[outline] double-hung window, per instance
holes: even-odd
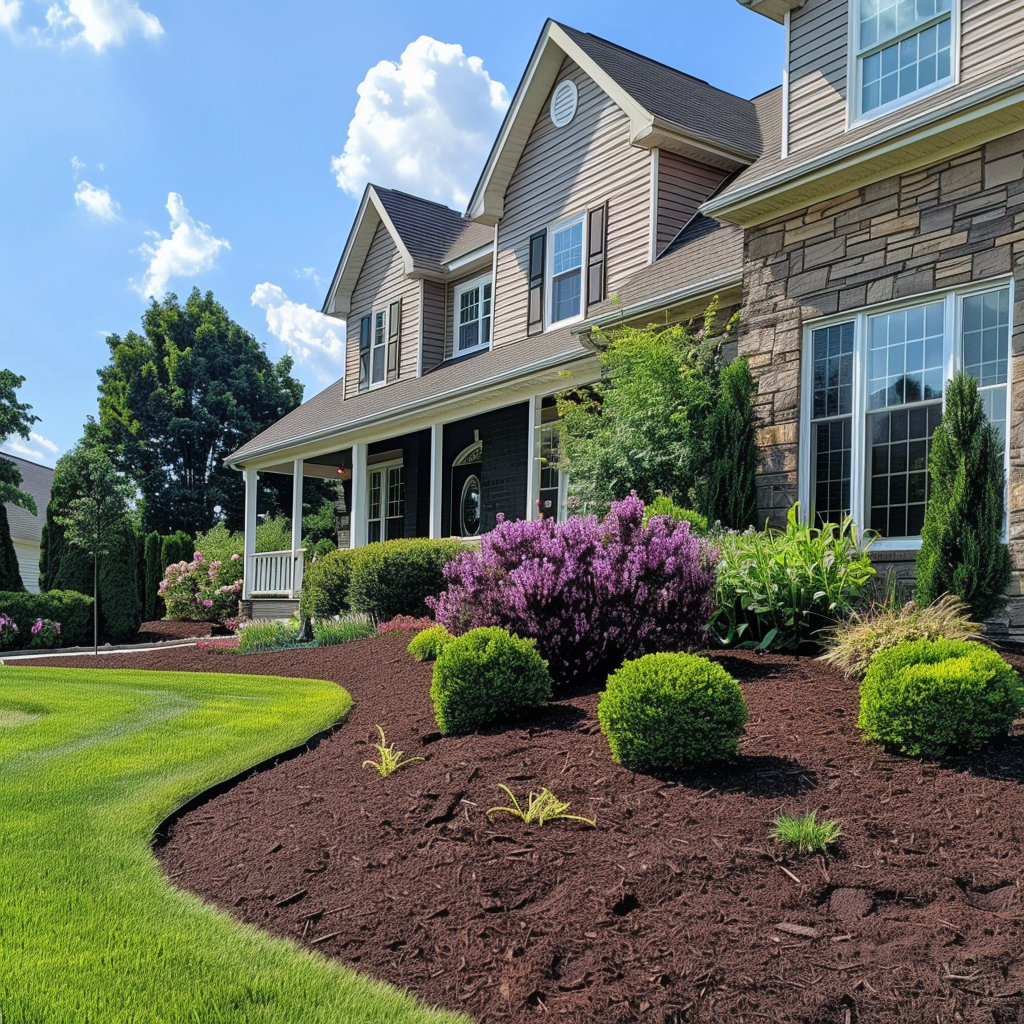
[[[551,324],[579,317],[582,312],[583,276],[584,216],[580,215],[573,219],[554,226],[549,232],[550,303],[549,320]]]
[[[456,286],[454,291],[455,333],[453,353],[456,357],[489,348],[491,336],[493,284],[490,274]]]
[[[382,310],[374,313],[373,340],[372,345],[370,383],[372,385],[384,382],[385,378],[385,360],[387,340],[387,322],[386,311]]]
[[[368,471],[368,525],[367,538],[369,542],[402,538],[404,534],[405,496],[404,468],[401,463],[381,466],[371,466]]]
[[[945,382],[957,372],[964,371],[977,379],[985,410],[1003,440],[1006,460],[1011,298],[1009,285],[987,285],[941,294],[896,306],[849,316],[809,329],[805,351],[805,420],[801,492],[817,523],[838,522],[851,513],[859,525],[877,532],[881,547],[917,547],[929,492],[928,460],[932,434],[942,417]]]
[[[911,101],[953,81],[955,62],[955,0],[852,0],[851,7],[853,21],[852,32],[855,43],[854,85],[851,91],[854,119],[872,116]]]

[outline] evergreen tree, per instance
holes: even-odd
[[[6,508],[0,502],[0,592],[20,592],[25,590],[16,553],[10,532]]]
[[[163,602],[159,595],[159,584],[163,577],[164,566],[160,565],[161,545],[161,538],[158,532],[152,531],[145,537],[144,546],[144,591],[143,616],[145,621],[152,621],[163,617]]]
[[[180,530],[162,538],[160,560],[160,579],[162,579],[167,566],[183,561],[190,562],[195,550],[193,536]]]
[[[915,599],[919,605],[927,605],[946,592],[956,595],[970,607],[973,617],[979,620],[989,618],[1003,606],[1012,568],[1010,553],[1003,537],[1005,475],[1002,442],[995,427],[987,421],[975,378],[960,373],[948,383],[942,420],[933,435],[929,462],[931,488],[922,531],[922,546],[917,559]]]

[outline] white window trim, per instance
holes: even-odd
[[[366,470],[365,505],[363,511],[363,518],[367,527],[367,536],[369,536],[369,526],[371,522],[381,522],[381,539],[384,540],[384,526],[388,518],[386,514],[388,501],[387,487],[389,472],[392,468],[404,467],[404,459],[396,459],[385,462],[368,464]],[[370,518],[371,478],[376,472],[382,472],[381,516],[379,520]]]
[[[453,333],[451,341],[451,359],[455,360],[487,350],[492,346],[490,340],[460,351],[458,347],[460,325],[459,320],[461,295],[465,292],[477,287],[481,289],[480,303],[482,312],[483,299],[482,290],[485,285],[491,284],[490,313],[490,337],[493,338],[494,326],[494,295],[493,277],[491,273],[486,273],[473,279],[459,283],[453,289]],[[482,315],[477,322],[482,323]]]
[[[846,129],[851,130],[933,94],[959,84],[960,72],[961,0],[952,0],[950,16],[951,21],[950,50],[951,73],[950,77],[877,107],[866,113],[861,111],[862,85],[862,61],[860,57],[860,19],[859,0],[850,0],[848,7],[847,121]]]
[[[367,390],[371,390],[385,386],[387,382],[387,353],[389,329],[389,319],[388,308],[381,310],[374,310],[371,314],[371,327],[369,369]],[[376,342],[377,331],[376,327],[378,315],[383,317],[383,343],[381,347],[383,351],[383,377],[377,381],[373,381],[374,352],[377,347]]]
[[[584,319],[587,298],[586,293],[587,251],[587,219],[586,210],[558,220],[547,227],[545,242],[545,257],[544,276],[545,330],[577,323]],[[577,223],[581,224],[580,305],[580,312],[575,316],[553,321],[552,316],[554,300],[554,240],[556,233]]]
[[[835,325],[854,321],[854,342],[851,450],[850,506],[858,536],[864,536],[867,507],[866,419],[867,415],[867,321],[869,317],[941,300],[947,304],[944,313],[944,374],[943,409],[945,404],[945,385],[958,369],[961,356],[956,342],[960,339],[963,299],[975,294],[1001,289],[1009,289],[1010,326],[1008,331],[1007,412],[1004,464],[1008,492],[1010,437],[1012,421],[1014,278],[1001,277],[980,282],[972,282],[946,289],[938,289],[805,322],[803,330],[798,468],[798,495],[801,518],[806,522],[810,520],[811,505],[813,394],[813,331]],[[921,537],[904,538],[877,538],[871,548],[878,551],[915,551],[921,548]]]

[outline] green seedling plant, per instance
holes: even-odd
[[[769,833],[771,837],[789,846],[796,847],[796,852],[803,854],[816,852],[827,853],[828,847],[836,843],[842,834],[840,824],[838,820],[816,821],[816,810],[798,816],[783,814],[774,819],[774,826]]]
[[[575,820],[595,828],[596,821],[581,816],[568,814],[570,803],[560,800],[545,787],[538,793],[530,792],[524,809],[508,786],[500,783],[498,788],[504,791],[510,799],[512,806],[498,806],[488,809],[487,816],[500,812],[508,813],[528,824],[542,825],[551,820]]]
[[[380,742],[374,745],[380,759],[378,762],[370,759],[364,760],[362,767],[372,767],[383,777],[387,777],[396,771],[413,763],[426,761],[424,757],[415,757],[403,759],[404,752],[400,750],[395,751],[394,744],[387,744],[385,733],[379,724],[375,726],[379,735]]]

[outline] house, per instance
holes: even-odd
[[[1024,570],[1024,485],[1019,454],[1024,432],[1009,386],[1024,370],[1024,299],[1015,297],[1024,264],[1024,0],[738,0],[787,27],[782,85],[749,102],[604,40],[550,21],[545,25],[465,214],[377,186],[368,187],[323,308],[348,324],[347,376],[236,451],[228,461],[247,475],[247,599],[294,601],[302,577],[298,530],[290,552],[254,554],[256,473],[341,477],[345,484],[350,545],[396,536],[472,536],[491,527],[498,512],[514,518],[564,514],[565,483],[549,458],[558,445],[554,393],[596,380],[597,362],[585,343],[589,331],[625,323],[671,323],[696,314],[716,293],[725,308],[743,306],[738,346],[757,376],[764,466],[758,495],[762,514],[779,524],[794,500],[819,521],[849,515],[880,534],[875,555],[903,572],[912,571],[928,489],[927,456],[947,377],[961,366],[978,375],[990,416],[1004,433],[1008,476],[1008,531],[1015,564]],[[1024,628],[1024,600],[1010,605],[1009,625]]]
[[[4,505],[22,580],[28,592],[39,593],[39,571],[42,531],[53,482],[54,469],[5,453],[0,456],[16,464],[22,476],[21,489],[34,498],[38,514],[34,516],[30,511],[8,503]]]

